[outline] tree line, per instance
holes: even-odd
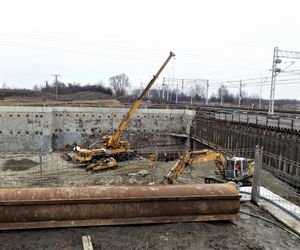
[[[50,84],[47,80],[44,84],[39,86],[35,85],[33,88],[34,91],[41,91],[47,93],[63,95],[75,94],[75,93],[87,91],[94,92],[100,92],[111,96],[115,95],[118,98],[125,96],[131,97],[133,99],[137,99],[141,94],[144,89],[142,88],[134,88],[129,95],[128,91],[131,85],[129,78],[126,74],[122,73],[111,77],[108,79],[109,87],[105,86],[101,80],[98,84],[92,84],[82,85],[79,83],[65,83],[58,81]],[[190,86],[186,89],[172,89],[152,88],[147,95],[145,99],[149,99],[155,102],[173,102],[177,101],[182,102],[202,102],[206,101],[206,90],[205,86],[197,83],[192,86]],[[209,103],[220,103],[222,97],[223,103],[239,104],[240,93],[234,94],[224,85],[223,88],[219,87],[216,92],[209,96]],[[257,94],[251,95],[244,91],[241,91],[241,102],[244,104],[249,104],[258,103],[260,98]],[[276,105],[291,104],[296,104],[300,103],[299,100],[281,99],[276,101]],[[3,96],[12,95],[11,90],[4,83],[2,87]],[[262,104],[266,104],[269,100],[261,100]],[[15,94],[18,94],[17,90],[21,90],[17,88]],[[4,90],[6,90],[4,95]]]
[[[58,82],[50,84],[46,81],[44,85],[39,88],[34,88],[34,90],[39,90],[43,92],[55,94],[56,93],[65,95],[74,94],[80,92],[88,91],[95,92],[100,92],[111,96],[113,93],[112,89],[109,87],[104,87],[102,83],[96,84],[92,84],[82,85],[79,83],[70,83],[66,84],[62,82]]]
[[[79,83],[73,82],[75,83],[66,83],[59,81],[51,83],[47,81],[42,86],[35,85],[33,88],[34,91],[40,91],[53,94],[57,94],[55,93],[66,95],[74,94],[80,92],[88,91],[95,92],[100,92],[112,96],[113,94],[119,97],[123,96],[127,94],[127,88],[130,87],[129,77],[126,74],[122,73],[109,78],[109,83],[110,87],[105,87],[102,81],[97,84],[90,84],[82,85]]]

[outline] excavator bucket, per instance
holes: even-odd
[[[68,154],[64,152],[64,153],[60,155],[62,156],[60,156],[63,160],[68,161],[72,161],[72,157]]]

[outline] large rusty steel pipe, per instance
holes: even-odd
[[[0,230],[35,228],[64,227],[129,224],[161,223],[181,221],[233,220],[238,219],[238,215],[240,204],[240,194],[232,184],[207,184],[206,185],[138,186],[106,186],[39,188],[0,188]]]

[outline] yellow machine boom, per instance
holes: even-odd
[[[116,157],[117,160],[122,160],[124,156],[126,158],[123,153],[128,154],[128,158],[134,153],[130,148],[129,142],[125,141],[120,141],[120,135],[125,129],[130,119],[134,114],[141,104],[144,98],[154,83],[168,63],[175,54],[171,51],[168,57],[158,71],[153,77],[144,90],[141,95],[131,108],[123,119],[118,128],[114,134],[109,136],[104,136],[102,144],[100,148],[92,148],[97,142],[93,143],[88,149],[79,149],[78,154],[74,157],[77,162],[85,163],[92,162],[101,158],[111,156]]]
[[[174,181],[184,172],[187,167],[192,165],[195,164],[199,164],[208,161],[215,161],[218,168],[220,172],[224,172],[225,170],[226,159],[223,155],[217,152],[210,150],[205,149],[205,150],[189,152],[185,153],[175,164],[164,178],[162,182],[162,184],[173,184]]]
[[[225,172],[230,170],[228,168],[227,162],[231,162],[235,163],[238,159],[239,161],[247,159],[243,158],[233,157],[228,159],[227,160],[223,154],[212,150],[205,149],[205,150],[189,152],[185,153],[175,164],[164,178],[161,183],[164,184],[173,184],[176,179],[184,172],[186,168],[194,164],[199,164],[203,163],[207,161],[215,161],[216,168],[222,177],[228,180],[228,174]],[[243,169],[243,173],[238,176],[234,173],[232,180],[238,181],[242,181],[253,175],[253,171],[255,166],[255,162],[247,163],[246,169]]]
[[[141,104],[144,98],[156,80],[159,76],[162,71],[171,59],[171,58],[175,56],[174,52],[170,52],[170,54],[166,60],[155,75],[153,77],[138,99],[134,104],[126,115],[123,119],[115,133],[111,136],[105,137],[107,138],[103,146],[106,148],[111,148],[116,149],[120,147],[120,136],[121,134],[125,129],[129,121]]]

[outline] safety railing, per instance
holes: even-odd
[[[244,123],[248,124],[259,125],[268,127],[272,127],[282,129],[284,129],[300,131],[300,119],[298,118],[286,116],[279,116],[281,115],[269,117],[268,115],[256,114],[233,113],[235,112],[231,113],[215,113],[214,116],[215,119],[233,122]]]

